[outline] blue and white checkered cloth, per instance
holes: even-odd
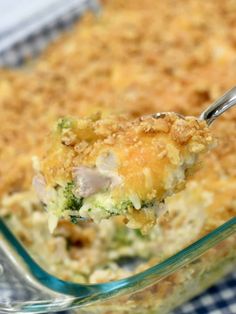
[[[24,0],[0,0],[0,66],[18,66],[22,64],[25,59],[35,56],[45,48],[47,44],[56,38],[61,32],[63,30],[67,29],[87,10],[97,11],[99,7],[97,0],[36,0],[32,1]]]
[[[236,272],[227,277],[216,285],[210,288],[202,294],[195,298],[190,301],[174,311],[173,314],[236,314]]]
[[[25,58],[34,56],[38,53],[53,39],[63,30],[69,27],[75,20],[79,18],[86,9],[96,10],[98,7],[96,0],[34,0],[32,3],[27,0],[0,0],[0,66],[17,66],[21,64]],[[175,310],[172,314],[236,314],[236,272],[227,277],[217,285],[213,286],[200,296],[196,297],[187,303]],[[24,2],[27,2],[27,10],[24,9]],[[61,312],[61,314],[69,314],[69,312]],[[14,6],[14,10],[10,9]]]

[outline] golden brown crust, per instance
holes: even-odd
[[[122,1],[106,1],[107,7],[99,18],[90,15],[78,23],[74,30],[64,36],[51,46],[43,56],[34,65],[22,71],[0,70],[0,163],[0,195],[29,189],[32,177],[31,156],[40,154],[44,150],[43,142],[53,123],[60,117],[66,115],[84,116],[101,111],[105,114],[127,112],[133,117],[160,111],[173,111],[188,115],[196,116],[210,103],[235,84],[235,55],[236,51],[235,38],[235,2],[230,0],[198,1],[177,1],[173,7],[173,1],[138,0]],[[201,169],[195,177],[199,181],[204,182],[215,195],[217,200],[211,208],[211,217],[208,224],[217,224],[213,210],[219,211],[219,223],[235,215],[236,145],[236,112],[233,108],[211,127],[215,136],[219,138],[218,145],[209,155]],[[224,190],[220,187],[224,179],[230,183],[226,200]],[[113,139],[109,138],[106,144],[112,144]],[[159,157],[166,153],[163,149]]]
[[[207,151],[214,143],[211,133],[205,122],[192,117],[183,118],[173,113],[164,116],[157,119],[149,116],[134,120],[129,119],[129,116],[110,116],[106,118],[93,120],[89,118],[81,119],[65,119],[64,123],[70,123],[70,127],[60,128],[60,120],[53,135],[48,139],[50,147],[41,163],[41,172],[49,186],[56,186],[58,183],[73,179],[73,171],[75,167],[85,166],[95,168],[99,158],[104,157],[108,154],[112,154],[116,159],[117,165],[114,169],[122,179],[122,187],[117,187],[113,197],[127,199],[130,193],[136,193],[142,200],[155,198],[161,200],[170,195],[184,186],[186,169],[191,169],[197,162],[198,155]],[[176,171],[181,177],[179,184],[175,183],[175,175]],[[148,176],[144,172],[144,168],[149,171]],[[145,184],[148,179],[150,184]]]

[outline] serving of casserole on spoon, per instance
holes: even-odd
[[[161,113],[143,117],[133,120],[125,116],[111,116],[103,118],[97,115],[86,118],[64,118],[60,119],[49,138],[49,147],[43,159],[35,163],[36,174],[33,180],[33,184],[38,195],[49,214],[49,227],[52,232],[57,225],[58,219],[65,218],[75,222],[81,219],[87,219],[99,222],[112,216],[122,216],[128,227],[141,229],[145,233],[155,224],[157,220],[165,211],[165,199],[184,188],[186,181],[198,164],[199,156],[205,153],[215,145],[216,141],[212,135],[209,126],[214,119],[235,104],[236,89],[234,88],[226,94],[204,112],[200,118],[192,117],[184,117],[175,113]]]

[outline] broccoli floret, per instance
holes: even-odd
[[[133,206],[132,202],[129,200],[125,200],[127,201],[123,201],[118,205],[118,209],[121,211],[125,211],[129,208],[132,208]],[[148,208],[153,207],[155,203],[155,199],[151,200],[141,200],[141,208]]]
[[[140,238],[144,239],[145,237],[139,229],[135,229],[133,230],[136,236]]]
[[[154,206],[156,200],[154,199],[150,200],[142,200],[141,203],[141,208],[149,208]]]
[[[83,198],[79,198],[74,195],[73,191],[75,187],[75,185],[73,181],[72,182],[68,182],[65,187],[63,192],[65,200],[64,209],[66,210],[79,211],[81,207],[83,204]],[[79,217],[74,215],[70,215],[70,219],[72,223],[77,224],[79,219]]]
[[[118,209],[122,212],[127,210],[128,208],[133,207],[133,205],[131,201],[127,200],[126,201],[122,201],[118,206]]]
[[[68,182],[65,187],[64,189],[65,205],[65,210],[79,210],[81,207],[83,203],[83,198],[79,198],[74,195],[73,191],[75,187],[75,186],[74,182]]]
[[[70,216],[70,220],[73,224],[77,224],[79,220],[77,216],[71,215]]]
[[[61,118],[58,120],[57,127],[58,130],[61,131],[64,129],[69,129],[73,127],[75,122],[72,118],[68,117],[65,117]]]
[[[115,242],[115,246],[120,246],[121,244],[126,245],[130,245],[132,241],[131,240],[128,235],[128,232],[126,228],[122,226],[121,227],[117,227],[117,229],[115,233],[113,238],[113,242]]]

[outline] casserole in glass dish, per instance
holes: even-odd
[[[51,311],[58,311],[76,308],[76,313],[129,313],[133,311],[137,313],[166,313],[201,292],[231,271],[235,269],[236,259],[235,255],[236,229],[236,217],[226,223],[198,241],[173,256],[141,273],[122,280],[90,285],[74,283],[60,280],[51,275],[38,266],[12,234],[2,221],[0,222],[1,230],[1,255],[0,259],[1,267],[1,313],[45,313]]]
[[[104,11],[98,16],[88,15],[69,32],[52,45],[35,63],[23,70],[2,69],[0,73],[1,137],[1,167],[0,171],[1,221],[1,312],[46,312],[78,307],[77,313],[165,313],[202,291],[234,268],[236,263],[235,212],[236,163],[235,159],[236,113],[234,109],[224,115],[212,128],[214,134],[218,139],[218,146],[204,159],[184,190],[169,199],[167,203],[169,211],[147,235],[142,235],[139,231],[126,228],[119,219],[104,220],[100,225],[82,222],[73,225],[67,221],[61,221],[52,236],[47,229],[47,214],[31,188],[32,171],[32,156],[42,154],[46,135],[57,119],[66,115],[82,116],[95,115],[99,112],[104,115],[126,113],[132,118],[155,112],[172,111],[196,116],[210,103],[235,84],[235,47],[232,29],[234,25],[234,3],[230,1],[217,1],[204,3],[200,1],[179,2],[174,6],[172,1],[133,1],[104,1]],[[33,156],[33,164],[38,161]]]

